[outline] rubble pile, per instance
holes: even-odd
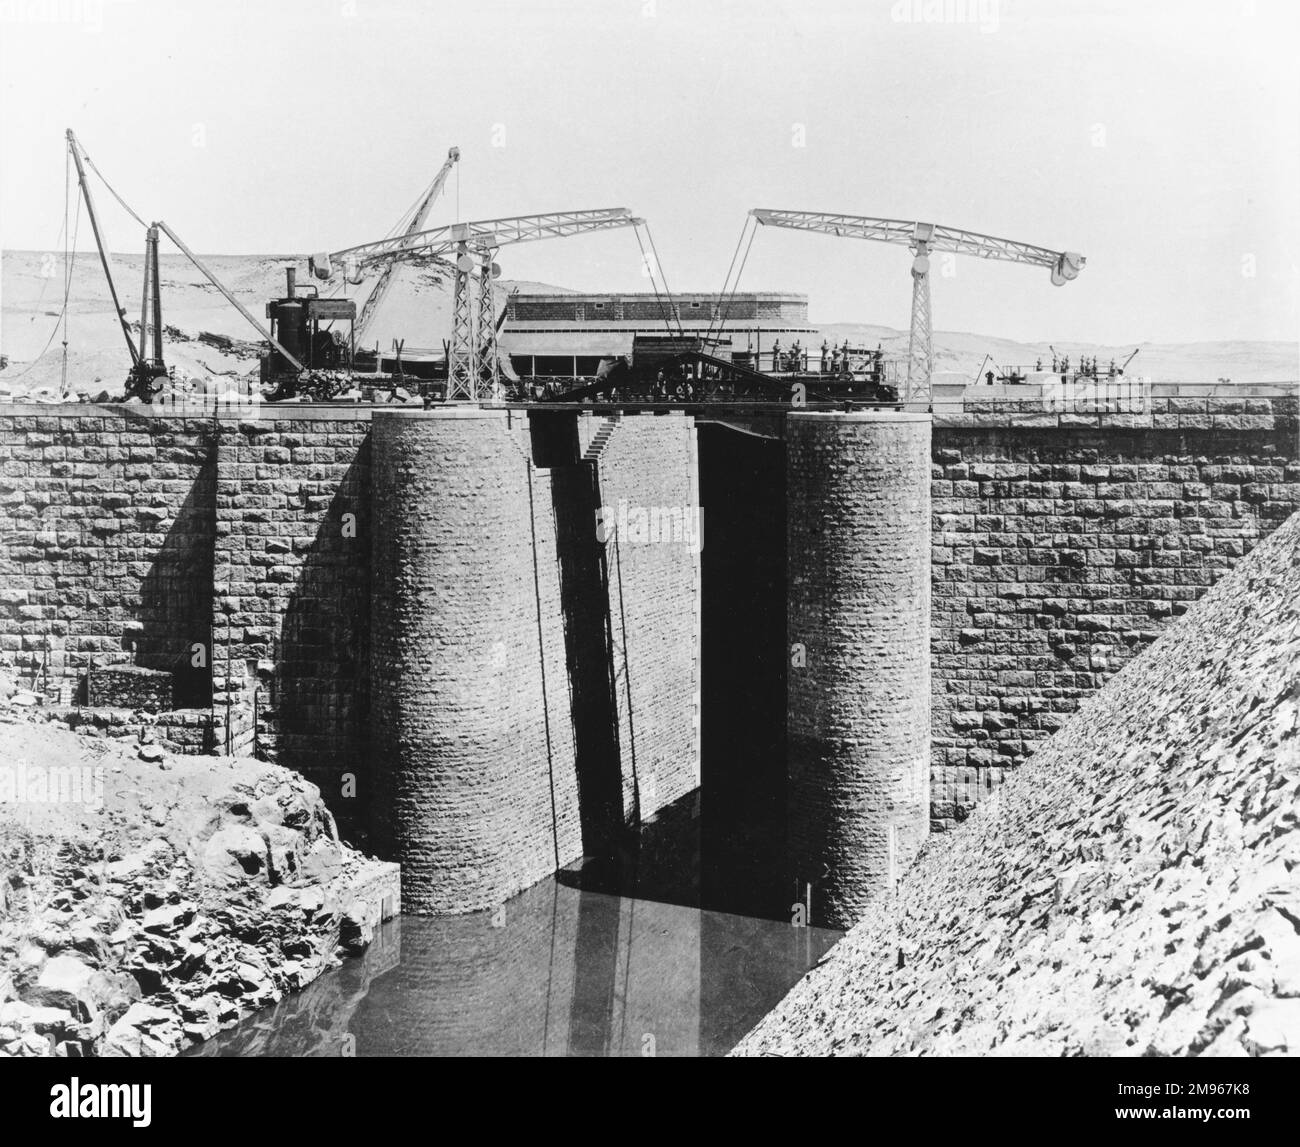
[[[381,920],[398,911],[397,867],[370,860],[342,843],[317,788],[286,768],[250,759],[174,756],[155,743],[135,745],[84,736],[30,718],[11,702],[0,711],[0,1056],[172,1055],[303,987],[351,953],[364,950]]]
[[[956,832],[933,838],[892,897],[875,905],[841,943],[740,1044],[733,1054],[1240,1056],[1300,1054],[1300,691],[1300,516],[1295,514],[1142,655],[1129,664]]]

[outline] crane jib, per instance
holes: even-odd
[[[461,223],[351,247],[315,257],[322,266],[337,261],[370,262],[399,255],[444,253],[462,241],[480,249],[552,237],[560,237],[617,227],[636,225],[637,220],[626,207],[577,211],[556,212]]]
[[[835,213],[764,209],[754,209],[751,213],[760,224],[898,244],[916,248],[922,245],[929,251],[945,251],[1042,266],[1055,269],[1063,263],[1075,273],[1085,265],[1086,259],[1081,255],[960,229],[927,223]]]

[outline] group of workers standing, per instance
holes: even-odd
[[[840,345],[833,346],[824,339],[820,349],[819,374],[847,375],[852,373],[854,359],[858,360],[860,370],[870,374],[880,374],[883,370],[883,352],[879,343],[875,350],[852,350],[847,339]],[[772,371],[777,372],[798,373],[809,371],[809,354],[797,339],[787,350],[782,348],[780,341],[776,339],[772,348]]]

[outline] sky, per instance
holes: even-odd
[[[66,128],[71,126],[103,174],[142,217],[166,219],[196,252],[306,254],[384,237],[457,145],[462,158],[428,223],[623,205],[648,219],[670,288],[718,291],[751,207],[815,210],[930,222],[1085,254],[1080,279],[1056,289],[1044,269],[959,257],[931,276],[935,327],[1022,339],[1132,343],[1300,338],[1300,5],[1291,0],[556,0],[453,3],[377,0],[0,0],[0,247],[62,249]],[[806,292],[813,321],[908,325],[911,257],[906,247],[764,228],[754,242],[740,288]],[[648,290],[633,233],[619,231],[502,249],[503,275],[587,290]],[[98,184],[92,189],[114,249],[139,250],[141,231]]]

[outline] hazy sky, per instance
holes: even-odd
[[[55,248],[63,216],[64,128],[71,126],[109,180],[144,217],[166,219],[197,251],[305,253],[383,237],[456,144],[463,158],[430,224],[473,219],[573,208],[626,206],[649,219],[673,289],[718,290],[748,208],[797,208],[926,220],[1086,254],[1089,263],[1077,282],[1053,289],[1044,270],[964,258],[933,284],[935,326],[1026,339],[1052,338],[1102,342],[1296,338],[1300,327],[1300,5],[1291,0],[1075,2],[1071,0],[886,0],[853,2],[674,0],[431,3],[397,0],[0,0],[0,243],[9,248]],[[814,320],[908,324],[911,258],[905,248],[767,229],[758,233],[742,288],[807,292]],[[504,275],[587,289],[646,290],[633,234],[618,232],[502,249]],[[115,249],[139,249],[139,229],[96,187]]]

